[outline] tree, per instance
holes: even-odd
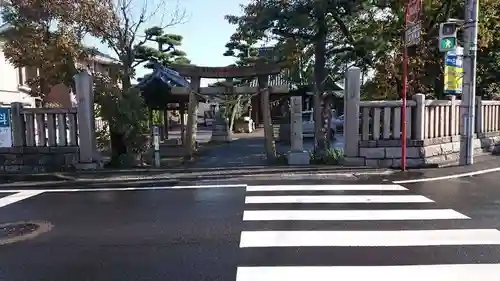
[[[256,41],[264,39],[275,39],[282,50],[292,51],[283,54],[291,64],[297,66],[300,60],[303,66],[307,60],[312,63],[314,74],[314,84],[316,88],[314,108],[315,112],[316,149],[320,154],[326,152],[326,132],[322,132],[323,116],[330,111],[329,106],[325,106],[322,113],[320,104],[325,82],[328,74],[326,68],[330,58],[334,58],[343,55],[349,55],[352,60],[367,60],[363,45],[364,37],[354,36],[346,22],[354,20],[366,4],[367,0],[323,1],[313,1],[295,0],[289,1],[255,0],[243,7],[243,16],[226,16],[227,20],[231,23],[237,25],[237,31],[231,38],[229,48],[240,45],[242,39]]]
[[[144,63],[146,68],[153,69],[155,63],[159,63],[164,66],[168,66],[172,64],[191,64],[185,52],[179,49],[182,44],[182,36],[174,34],[165,34],[163,29],[159,27],[154,27],[146,30],[145,33],[146,43],[142,45],[136,45],[134,50],[136,62],[134,66]],[[147,43],[152,43],[156,44],[155,48],[147,45]]]
[[[115,156],[108,165],[115,166],[135,166],[138,162],[143,163],[142,158],[143,154],[148,148],[147,136],[149,131],[148,122],[148,111],[143,99],[138,89],[132,88],[124,90],[119,87],[116,82],[116,77],[105,75],[97,72],[94,76],[94,82],[95,102],[101,118],[108,122],[110,133],[121,134],[122,136],[121,140],[125,153]]]
[[[378,37],[384,39],[385,44],[376,46],[368,46],[367,50],[374,54],[372,66],[375,71],[373,79],[363,87],[366,98],[385,99],[393,99],[401,97],[402,81],[402,40],[404,32],[404,16],[402,2],[394,1],[385,6],[372,6],[372,10],[379,14],[383,12],[388,16],[376,18],[368,22],[354,24],[358,29],[363,30],[367,34],[378,34]],[[449,18],[464,18],[464,1],[440,0],[426,1],[424,5],[423,30],[423,36],[419,47],[409,61],[409,94],[423,93],[441,99],[443,95],[443,54],[438,51],[438,34],[439,24]],[[498,7],[498,1],[492,0],[480,1],[480,26],[478,58],[478,94],[490,98],[499,88],[498,79],[500,62],[497,50],[500,46],[500,31],[494,27],[500,23],[500,11]],[[463,47],[464,42],[459,35],[459,42]]]
[[[111,10],[114,16],[112,24],[100,26],[100,32],[102,41],[108,45],[115,53],[120,63],[121,68],[119,75],[120,85],[122,90],[118,92],[112,92],[118,96],[113,99],[108,99],[109,105],[103,105],[103,111],[107,108],[126,108],[139,110],[134,116],[140,116],[141,110],[131,105],[142,99],[140,104],[144,104],[143,98],[138,91],[131,90],[132,86],[132,80],[135,75],[135,67],[143,62],[137,61],[137,51],[158,33],[151,33],[141,37],[140,33],[145,25],[160,13],[168,16],[167,12],[170,6],[167,7],[166,2],[155,3],[154,7],[148,6],[148,1],[122,0],[115,0]],[[130,118],[122,119],[117,119],[117,122],[124,122],[122,126],[117,126],[110,128],[110,132],[112,151],[112,165],[121,163],[120,159],[132,150],[126,145],[135,142],[127,140],[130,132],[141,132],[139,128],[135,129],[131,129],[139,124]],[[181,23],[184,18],[184,13],[175,5],[170,18],[165,25],[162,21],[156,31]],[[137,98],[133,95],[139,95]],[[121,127],[126,130],[120,130]],[[138,7],[140,9],[137,14]]]
[[[5,33],[6,40],[2,48],[5,56],[9,62],[18,67],[28,67],[39,71],[39,76],[27,82],[32,86],[32,95],[43,97],[49,92],[52,86],[61,83],[71,86],[73,82],[73,76],[77,73],[76,62],[92,54],[93,49],[83,48],[82,41],[84,35],[101,36],[100,26],[108,25],[112,19],[112,15],[109,11],[110,1],[85,0],[81,1],[65,1],[13,0],[4,2],[2,13],[2,20],[12,28]]]
[[[141,29],[158,14],[162,13],[166,14],[170,7],[166,2],[155,3],[155,5],[151,10],[146,1],[141,2],[138,0],[116,0],[113,6],[114,16],[114,24],[109,26],[101,26],[102,39],[116,54],[121,64],[121,74],[120,76],[121,84],[124,90],[129,89],[132,85],[131,81],[135,74],[134,68],[145,61],[137,61],[137,57],[138,53],[147,42],[153,40],[165,28],[182,23],[186,14],[175,5],[170,18],[167,23],[161,22],[159,26],[147,30],[145,36],[140,36]],[[139,13],[135,13],[134,9],[141,7]]]
[[[144,68],[154,69],[155,65],[159,64],[167,67],[173,64],[190,64],[190,61],[184,51],[180,50],[180,46],[182,45],[182,36],[174,34],[165,34],[163,29],[159,27],[155,27],[145,30],[145,38],[148,38],[145,44],[136,46],[135,51],[135,67],[144,64]],[[168,103],[171,101],[168,95],[165,95],[165,89],[158,86],[158,89],[145,92],[143,94],[147,104],[150,109],[161,109],[166,108]],[[136,80],[140,81],[152,74],[150,73]]]

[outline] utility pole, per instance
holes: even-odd
[[[478,35],[478,22],[479,0],[467,0],[465,12],[464,35],[465,39],[464,48],[464,79],[462,103],[466,103],[463,106],[463,114],[461,117],[464,127],[466,137],[465,142],[462,140],[461,150],[464,154],[465,157],[461,157],[461,164],[465,165],[469,165],[473,164],[474,148],[473,142],[475,127],[475,107],[476,85],[476,71]]]

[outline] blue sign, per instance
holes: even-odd
[[[2,107],[4,108],[0,108],[0,128],[2,128],[11,127],[10,122],[10,108],[8,108]]]
[[[463,67],[463,47],[456,47],[455,51],[451,51],[447,52],[445,56],[444,79],[444,94],[461,94],[463,85],[463,76],[464,72]]]

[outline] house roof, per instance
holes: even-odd
[[[119,64],[120,62],[115,58],[98,50],[94,50],[94,54],[90,59],[102,64]],[[0,25],[0,34],[4,33],[12,29],[12,26],[8,23],[4,23]],[[90,49],[93,47],[85,46],[85,48]]]
[[[184,77],[180,76],[178,72],[159,64],[156,64],[154,69],[152,73],[143,77],[135,86],[140,89],[145,88],[151,83],[155,82],[159,82],[167,87],[189,87],[189,83]]]

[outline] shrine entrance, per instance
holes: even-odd
[[[184,148],[186,156],[192,156],[196,150],[197,119],[198,113],[198,102],[200,97],[207,97],[221,95],[231,95],[254,94],[256,99],[252,99],[252,112],[248,115],[262,116],[263,130],[263,136],[260,140],[265,139],[265,154],[267,159],[276,158],[276,153],[274,139],[274,133],[271,120],[270,101],[270,93],[277,94],[288,94],[289,90],[289,85],[272,85],[272,77],[281,74],[284,65],[277,63],[258,63],[252,66],[238,67],[234,66],[222,67],[205,67],[190,65],[174,65],[169,67],[177,72],[179,76],[184,77],[190,81],[188,87],[172,87],[171,91],[175,96],[187,96],[187,122]],[[232,138],[232,133],[225,118],[220,118],[221,112],[215,112],[215,123],[212,127],[212,141],[221,142],[231,142]],[[200,82],[201,78],[220,79],[226,79],[224,86],[216,87],[200,87]],[[253,84],[234,86],[231,81],[236,78],[253,78]],[[228,149],[232,147],[239,150],[244,149],[245,145],[240,146],[229,144]],[[253,102],[257,99],[261,102],[258,103]]]

